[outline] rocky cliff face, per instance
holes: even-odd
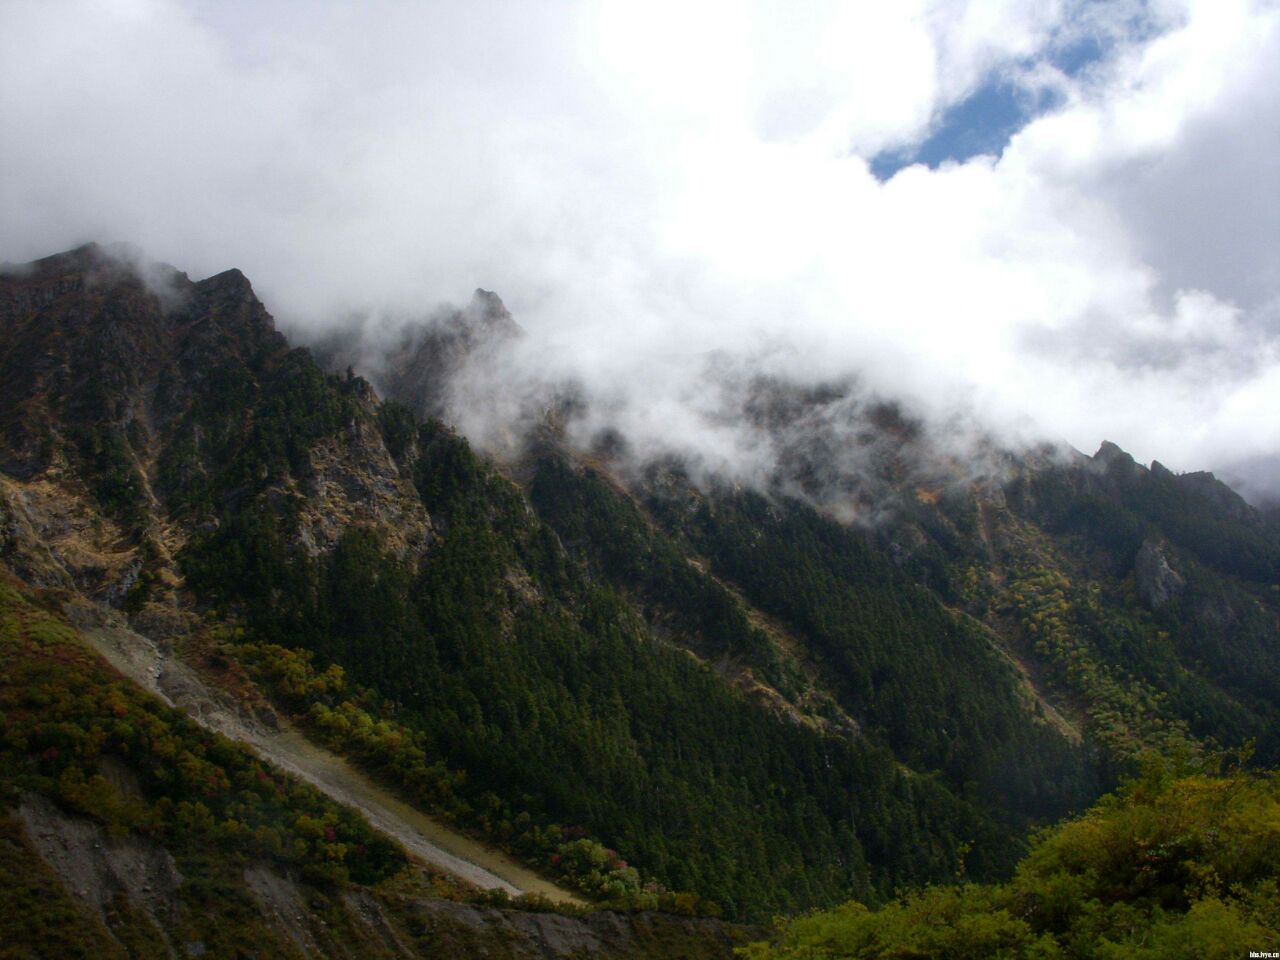
[[[402,554],[421,555],[430,540],[430,521],[380,435],[374,394],[364,384],[347,384],[341,410],[302,410],[322,386],[305,356],[291,350],[242,273],[234,269],[195,283],[170,267],[140,267],[95,244],[34,263],[0,279],[4,324],[0,329],[0,426],[8,440],[0,450],[11,560],[33,583],[72,582],[97,598],[119,603],[137,581],[144,557],[156,587],[147,601],[171,600],[181,577],[172,560],[198,526],[217,521],[192,496],[255,496],[300,506],[296,536],[313,553],[331,549],[342,529],[353,523],[378,526]],[[323,417],[325,424],[275,423],[264,433],[262,421],[282,415],[279,389],[296,397],[300,419]],[[262,447],[254,476],[225,476],[226,461],[254,445]]]
[[[1173,570],[1159,545],[1147,539],[1139,550],[1134,562],[1134,572],[1139,596],[1147,606],[1154,610],[1162,607],[1181,594],[1185,586],[1185,580]]]

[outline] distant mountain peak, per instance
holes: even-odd
[[[106,259],[116,259],[109,256],[107,248],[96,242],[89,243],[21,265],[20,270],[24,269],[33,273],[57,273],[86,268],[97,264]]]
[[[241,270],[233,267],[222,272],[197,282],[198,287],[208,290],[222,290],[254,295],[251,283]]]
[[[1109,465],[1114,462],[1126,462],[1132,464],[1136,463],[1133,457],[1112,441],[1103,440],[1097,452],[1092,456],[1094,461],[1104,465]]]
[[[524,331],[513,318],[498,294],[481,288],[476,288],[468,305],[459,315],[462,322],[487,338],[498,339],[522,335]]]

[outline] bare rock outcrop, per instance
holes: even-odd
[[[1185,587],[1185,580],[1170,565],[1162,547],[1153,540],[1147,539],[1142,545],[1135,558],[1134,569],[1139,599],[1152,610],[1159,609],[1180,595]]]

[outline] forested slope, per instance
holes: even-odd
[[[307,351],[290,348],[238,271],[194,283],[172,269],[140,275],[98,250],[85,248],[0,279],[0,380],[4,394],[0,560],[24,582],[115,607],[155,641],[222,659],[323,740],[405,797],[592,898],[635,907],[756,918],[855,898],[877,903],[907,885],[1008,876],[1030,828],[1082,810],[1151,748],[1195,753],[1256,738],[1261,759],[1274,763],[1280,643],[1275,526],[1211,478],[1142,468],[1108,446],[1096,458],[1003,454],[999,471],[912,466],[928,436],[883,403],[866,408],[864,474],[842,476],[829,443],[808,443],[790,475],[754,490],[687,473],[678,460],[640,465],[572,446],[556,404],[511,459],[495,464],[422,408],[437,409],[456,356],[438,364],[408,344],[399,398],[384,402],[354,373],[325,374]],[[774,382],[753,415],[780,431],[818,405],[854,409],[839,389],[793,394]],[[471,321],[511,323],[493,297]],[[449,329],[469,345],[465,311]]]

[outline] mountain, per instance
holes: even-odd
[[[415,414],[421,418],[444,418],[451,402],[450,390],[470,364],[491,359],[504,345],[524,335],[497,294],[478,288],[467,306],[459,310],[444,310],[426,321],[403,320],[391,330],[374,330],[354,327],[334,329],[310,342],[310,348],[320,366],[333,370],[362,369],[383,396],[411,398]]]
[[[286,891],[308,930],[342,930],[310,950],[333,956],[377,933],[386,955],[421,955],[438,924],[482,938],[466,909],[541,937],[555,920],[560,951],[723,956],[748,921],[958,877],[997,881],[1010,875],[1031,828],[1082,810],[1154,750],[1201,754],[1255,740],[1257,763],[1276,763],[1280,680],[1280,540],[1276,525],[1211,476],[1143,467],[1109,443],[1093,455],[985,447],[977,460],[961,458],[892,402],[839,382],[815,388],[744,374],[734,387],[742,416],[787,453],[772,477],[747,488],[670,458],[638,462],[618,436],[582,447],[571,441],[576,402],[555,397],[502,461],[482,456],[445,423],[455,376],[493,359],[520,330],[492,293],[377,350],[338,335],[311,351],[291,348],[238,270],[201,280],[90,245],[0,275],[0,563],[13,581],[4,692],[30,722],[3,742],[8,851],[102,942],[134,956],[133,936],[210,944],[211,889],[231,891],[239,928],[287,956],[299,937],[263,890]],[[266,754],[307,774],[298,743],[350,761],[361,792],[382,790],[427,813],[467,842],[540,872],[547,890],[629,911],[546,914],[497,907],[443,869],[414,866],[321,778],[318,795],[260,759]],[[43,822],[174,860],[165,910],[125,886],[119,923],[39,841]],[[159,717],[155,694],[209,722],[211,701],[257,755],[164,712],[189,744],[160,755],[136,738],[135,712]],[[250,798],[261,777],[292,785],[268,801]],[[189,850],[190,825],[206,841],[203,861]],[[54,726],[79,729],[68,743],[49,741]],[[367,363],[386,400],[357,374]]]

